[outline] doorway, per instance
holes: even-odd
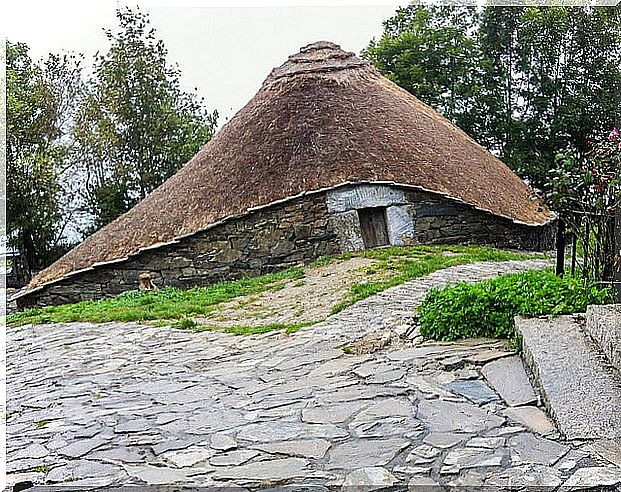
[[[386,216],[386,211],[385,207],[374,207],[370,208],[359,209],[358,213],[362,237],[365,248],[368,249],[389,245],[389,240]]]

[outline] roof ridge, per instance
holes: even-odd
[[[299,49],[301,53],[314,50],[323,49],[330,49],[339,50],[343,51],[340,45],[337,44],[330,41],[324,40],[320,40],[309,44]],[[293,56],[295,55],[290,55]]]
[[[322,73],[353,69],[364,67],[371,67],[371,63],[360,58],[354,53],[343,50],[340,46],[329,41],[317,41],[301,48],[299,52],[290,55],[285,63],[278,67],[274,68],[266,79],[264,85],[279,79],[300,75],[306,75],[314,73]]]

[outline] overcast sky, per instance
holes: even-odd
[[[341,45],[344,49],[358,53],[372,38],[382,35],[382,21],[391,16],[402,2],[378,0],[349,2],[345,1],[336,2],[304,0],[246,2],[146,0],[132,2],[108,0],[87,1],[63,0],[46,1],[18,0],[2,6],[2,34],[14,42],[28,43],[33,59],[44,57],[50,52],[73,51],[86,54],[89,65],[95,52],[107,50],[108,44],[102,28],[116,26],[115,11],[117,5],[140,5],[142,10],[149,13],[152,25],[169,50],[169,62],[178,63],[182,74],[182,85],[187,91],[196,87],[210,109],[217,109],[220,114],[220,127],[254,95],[272,68],[283,63],[289,55],[298,51],[300,47],[318,40],[329,40]]]

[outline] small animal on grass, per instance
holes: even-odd
[[[141,273],[139,277],[139,287],[140,291],[157,291],[158,289],[156,285],[153,282],[150,274],[145,272],[146,273]]]

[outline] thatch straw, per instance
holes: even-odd
[[[182,169],[131,210],[97,232],[33,279],[30,288],[50,282],[78,269],[128,256],[157,243],[171,242],[176,236],[191,234],[227,217],[309,191],[333,187],[345,182],[365,181],[392,181],[436,191],[517,222],[538,225],[550,221],[553,215],[523,182],[500,161],[432,109],[382,76],[368,63],[328,42],[320,42],[305,47],[270,74],[255,97]]]

